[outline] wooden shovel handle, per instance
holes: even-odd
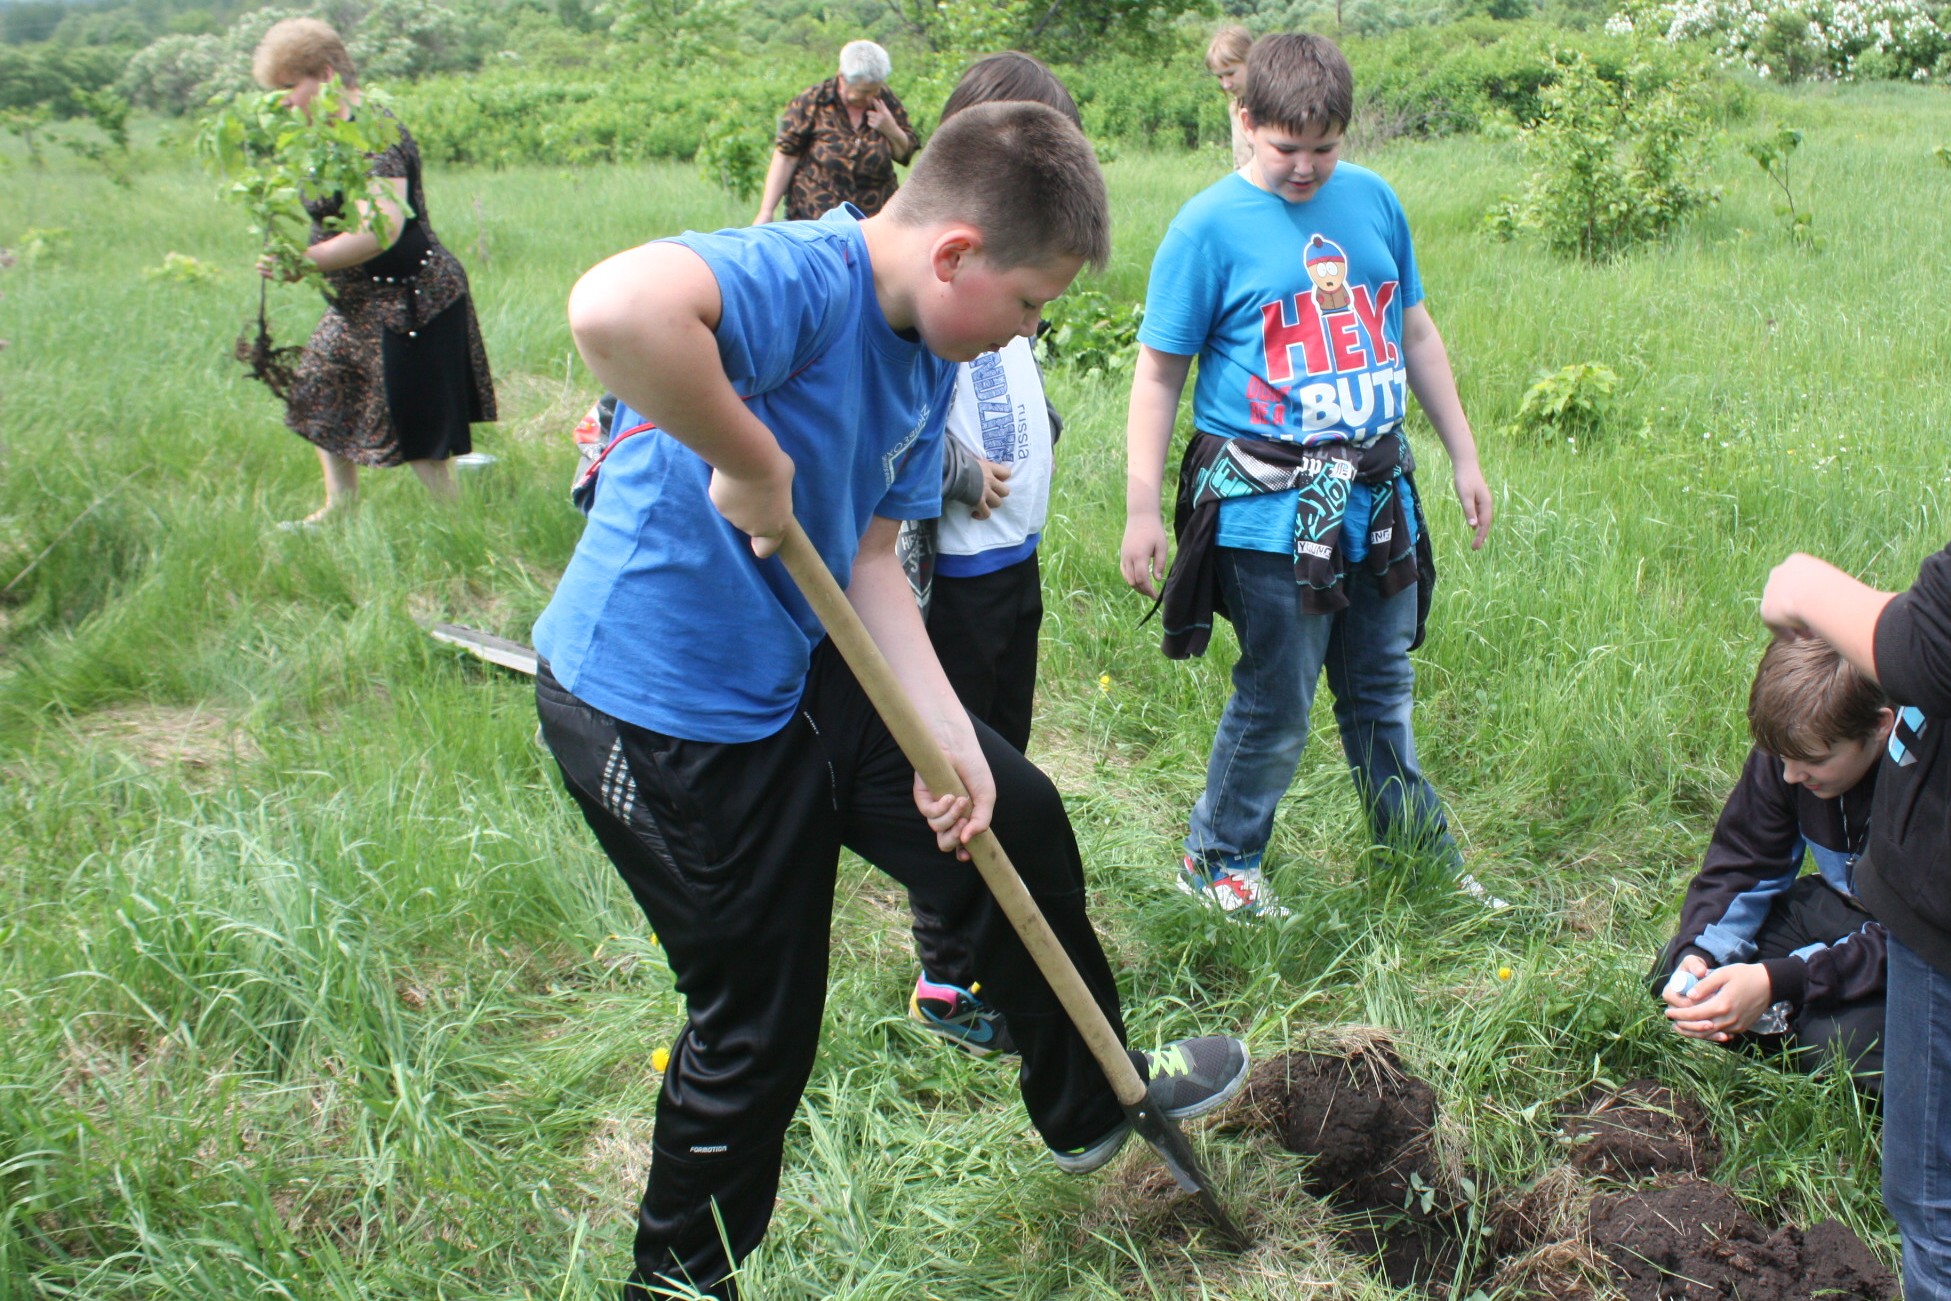
[[[903,690],[879,648],[796,519],[789,524],[777,553],[852,671],[902,751],[932,792],[968,794],[936,737]],[[985,829],[969,841],[968,849],[979,872],[1106,1075],[1121,1106],[1135,1106],[1146,1098],[1146,1087],[1114,1031],[993,833]]]

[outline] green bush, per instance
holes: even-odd
[[[1705,116],[1687,88],[1655,82],[1650,88],[1630,79],[1623,87],[1604,80],[1582,54],[1555,55],[1557,82],[1542,92],[1543,117],[1523,134],[1532,169],[1523,197],[1491,213],[1486,224],[1504,238],[1526,230],[1537,231],[1554,251],[1594,259],[1611,256],[1666,233],[1690,212],[1712,200],[1712,192],[1694,183],[1703,168],[1701,142],[1707,131]]]
[[[0,109],[25,109],[47,103],[58,116],[74,116],[81,112],[71,92],[100,90],[113,84],[129,59],[128,50],[50,45],[30,46],[0,46]]]
[[[1149,147],[1196,149],[1202,145],[1229,145],[1230,131],[1225,98],[1203,66],[1201,52],[1188,47],[1170,60],[1142,59],[1127,55],[1116,55],[1081,66],[1057,69],[1077,100],[1091,136]]]
[[[210,96],[205,88],[223,61],[223,41],[213,34],[166,35],[130,58],[117,85],[135,105],[179,116],[201,106]]]
[[[1576,449],[1582,436],[1588,441],[1607,430],[1620,380],[1617,372],[1597,362],[1571,364],[1541,376],[1524,394],[1515,418],[1506,431],[1516,438],[1537,442],[1564,443]]]
[[[1102,292],[1078,289],[1056,300],[1046,310],[1048,326],[1037,339],[1038,356],[1043,365],[1068,369],[1082,376],[1097,372],[1120,377],[1129,374],[1137,352],[1137,335],[1143,319],[1142,304],[1121,304]]]
[[[431,160],[502,165],[532,161],[588,162],[694,158],[707,141],[770,133],[777,114],[794,94],[832,73],[828,50],[807,48],[780,59],[699,59],[672,67],[653,48],[629,43],[543,42],[547,49],[524,40],[521,53],[504,51],[467,76],[435,76],[392,89],[400,111]],[[1542,23],[1475,19],[1437,28],[1409,28],[1346,45],[1356,76],[1359,126],[1380,127],[1380,135],[1473,132],[1492,120],[1533,124],[1543,115],[1543,95],[1560,75],[1553,49],[1583,54],[1600,81],[1644,93],[1665,85],[1709,86],[1703,101],[1710,116],[1733,119],[1746,109],[1745,93],[1692,50],[1554,28]],[[1074,93],[1092,139],[1120,145],[1162,149],[1225,148],[1231,136],[1223,98],[1203,66],[1201,44],[1179,31],[1169,52],[1153,58],[1122,52],[1055,69]],[[918,128],[925,134],[968,58],[955,52],[903,52],[894,82]]]
[[[1527,127],[1545,116],[1545,92],[1559,81],[1564,56],[1580,55],[1598,80],[1617,89],[1630,84],[1641,94],[1671,86],[1701,87],[1702,106],[1711,118],[1733,120],[1746,114],[1747,93],[1696,51],[1636,41],[1599,32],[1575,32],[1540,22],[1505,22],[1474,18],[1440,27],[1404,29],[1382,38],[1350,42],[1346,49],[1355,74],[1358,116],[1391,124],[1386,134],[1438,135],[1479,130],[1488,119],[1506,116]]]
[[[730,116],[708,127],[697,155],[698,166],[705,180],[746,201],[754,201],[760,196],[773,149],[772,133],[764,129],[764,117],[743,112],[736,103],[726,106]]]
[[[412,131],[429,161],[508,165],[539,160],[574,165],[603,161],[642,161],[654,158],[692,159],[715,126],[721,131],[728,104],[750,105],[748,127],[769,136],[779,112],[793,95],[830,73],[825,60],[808,56],[799,66],[768,61],[742,76],[715,64],[694,71],[660,70],[655,77],[631,72],[626,65],[538,75],[506,62],[465,76],[437,76],[397,88],[392,95],[396,111]]]

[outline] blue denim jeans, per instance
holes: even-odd
[[[1883,1104],[1883,1193],[1886,1207],[1901,1231],[1904,1294],[1908,1301],[1951,1301],[1951,980],[1891,936],[1888,941]]]
[[[1322,669],[1326,669],[1344,753],[1376,841],[1434,858],[1454,872],[1461,870],[1461,857],[1448,831],[1441,800],[1419,770],[1411,726],[1413,670],[1407,654],[1416,626],[1417,594],[1414,585],[1384,599],[1367,571],[1352,572],[1344,579],[1351,605],[1335,615],[1305,614],[1289,556],[1221,546],[1217,561],[1222,593],[1242,651],[1233,671],[1234,692],[1222,714],[1208,765],[1206,786],[1192,813],[1185,851],[1215,867],[1257,867],[1270,837],[1277,804],[1291,785],[1306,738],[1310,710]]]

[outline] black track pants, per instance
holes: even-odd
[[[798,713],[780,732],[757,742],[732,744],[678,740],[614,719],[568,694],[543,664],[536,683],[542,733],[585,817],[659,937],[687,1009],[657,1101],[652,1163],[639,1216],[635,1280],[677,1279],[732,1297],[726,1275],[765,1235],[778,1183],[784,1135],[812,1067],[826,990],[831,904],[842,845],[893,876],[937,915],[967,918],[986,997],[1005,1013],[1021,1053],[1020,1088],[1029,1116],[1049,1145],[1068,1149],[1096,1141],[1123,1119],[1106,1080],[972,866],[941,853],[912,799],[913,772],[829,642],[816,650]],[[1082,863],[1060,798],[1040,771],[980,723],[975,726],[998,787],[994,829],[1099,1003],[1123,1035],[1114,979],[1085,913]]]
[[[1014,749],[1026,752],[1031,732],[1039,633],[1043,612],[1038,558],[1032,556],[993,573],[965,578],[936,575],[928,621],[929,635],[952,687],[973,718],[987,724]],[[935,914],[918,897],[911,899],[917,955],[931,979],[967,988],[976,983],[979,975],[964,918]]]

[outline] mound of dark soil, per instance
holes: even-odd
[[[1691,1098],[1677,1097],[1670,1088],[1651,1080],[1635,1080],[1614,1091],[1593,1096],[1587,1111],[1567,1118],[1563,1130],[1571,1145],[1571,1164],[1589,1174],[1631,1178],[1660,1174],[1705,1175],[1719,1160],[1721,1150],[1700,1104]]]
[[[1426,1082],[1405,1074],[1391,1053],[1372,1048],[1345,1057],[1296,1051],[1263,1063],[1250,1085],[1252,1099],[1272,1123],[1286,1149],[1313,1158],[1305,1182],[1310,1191],[1352,1209],[1403,1209],[1422,1189],[1440,1186],[1430,1141],[1436,1115],[1436,1094]]]
[[[1286,1149],[1312,1158],[1303,1185],[1350,1218],[1344,1237],[1350,1250],[1376,1258],[1392,1286],[1445,1284],[1454,1276],[1462,1248],[1458,1197],[1439,1168],[1431,1139],[1437,1111],[1435,1092],[1428,1083],[1407,1074],[1386,1048],[1374,1047],[1339,1056],[1295,1051],[1261,1064],[1249,1084],[1245,1106],[1273,1129]]]
[[[1798,1301],[1815,1296],[1866,1301],[1895,1301],[1898,1284],[1847,1227],[1825,1220],[1805,1232],[1786,1226],[1770,1232],[1745,1211],[1724,1187],[1689,1177],[1664,1187],[1640,1191],[1600,1193],[1591,1202],[1590,1231],[1593,1247],[1611,1261],[1630,1301],[1722,1301]]]

